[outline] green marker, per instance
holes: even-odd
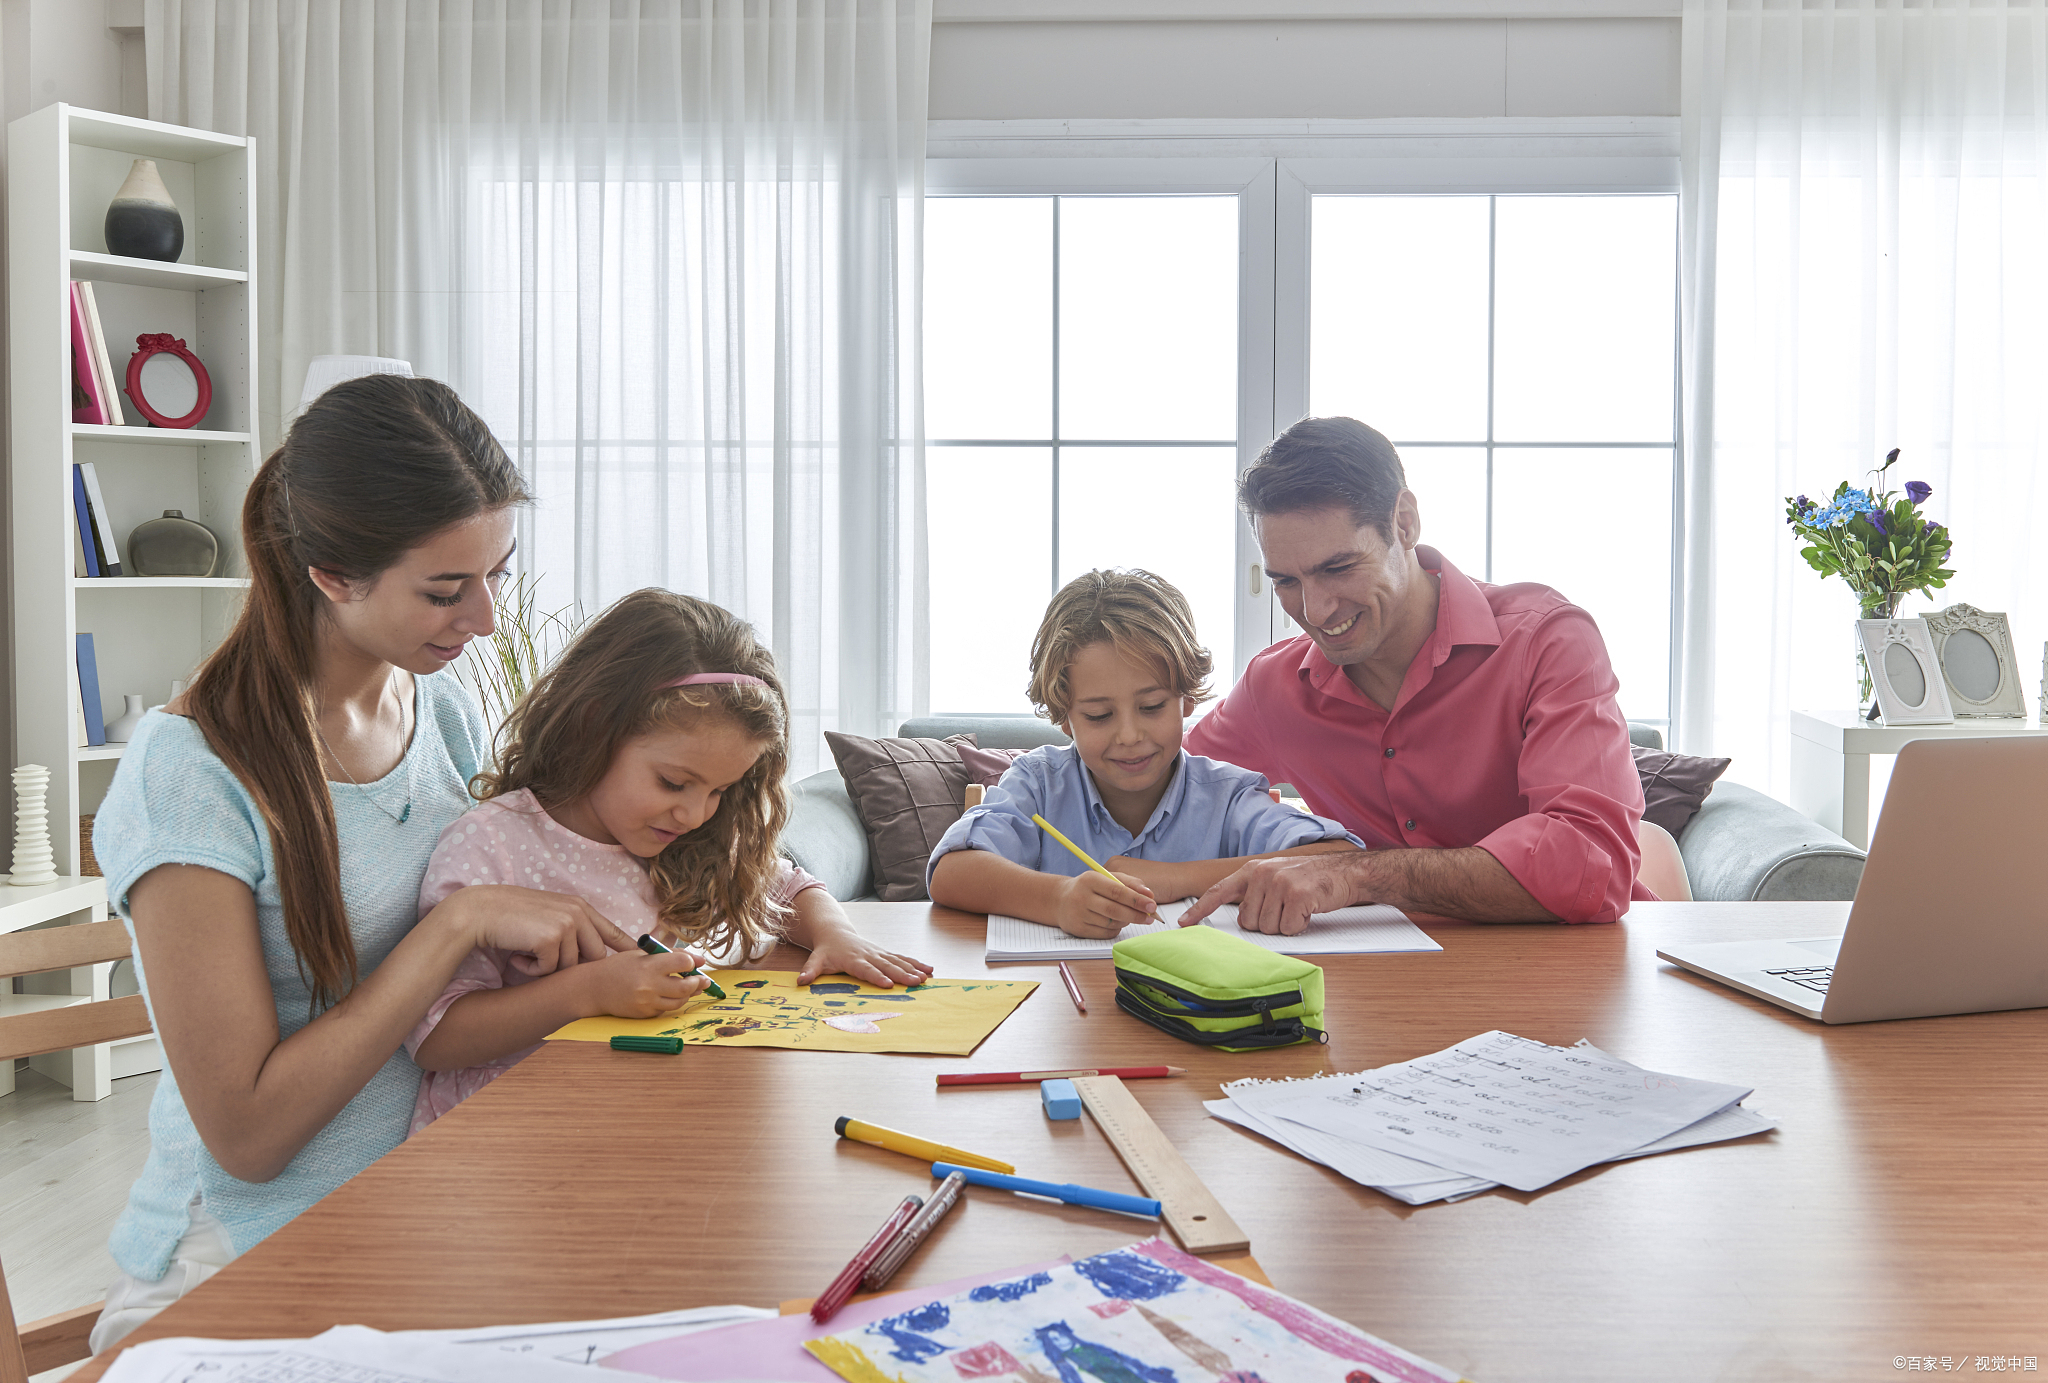
[[[684,1044],[680,1037],[661,1036],[615,1035],[609,1039],[610,1049],[617,1050],[676,1055],[682,1052]]]
[[[638,940],[639,948],[650,955],[673,954],[673,949],[666,946],[649,934],[641,936]],[[727,997],[725,991],[714,981],[707,978],[707,991],[715,998],[722,1000]],[[684,973],[688,976],[702,977],[703,973],[700,967]]]

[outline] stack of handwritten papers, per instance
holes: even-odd
[[[1241,1125],[1359,1182],[1409,1204],[1458,1199],[1503,1185],[1532,1192],[1592,1165],[1754,1135],[1774,1128],[1776,1122],[1740,1106],[1751,1089],[1644,1070],[1585,1043],[1562,1049],[1494,1030],[1426,1057],[1357,1073],[1286,1081],[1241,1080],[1224,1086],[1225,1099],[1205,1103],[1213,1116]]]
[[[849,1383],[959,1383],[963,1380],[1161,1380],[1199,1378],[1286,1380],[1366,1378],[1413,1383],[1453,1383],[1458,1375],[1289,1297],[1153,1239],[1114,1252],[1045,1268],[929,1302],[849,1331],[807,1341],[804,1347]]]

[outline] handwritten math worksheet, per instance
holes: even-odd
[[[1494,1030],[1428,1056],[1362,1073],[1354,1078],[1324,1081],[1295,1099],[1264,1103],[1263,1114],[1528,1192],[1673,1133],[1746,1098],[1752,1089],[1648,1071],[1588,1046],[1558,1048]]]

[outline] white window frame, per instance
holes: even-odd
[[[1318,193],[1449,194],[1679,193],[1679,121],[1674,117],[1501,117],[1334,120],[1094,120],[932,121],[927,130],[927,195],[1228,194],[1240,198],[1238,473],[1242,474],[1273,435],[1308,411],[1310,199]],[[1241,517],[1237,525],[1233,683],[1256,653],[1291,631],[1265,580],[1255,539]],[[1672,465],[1671,685],[1675,693],[1681,629],[1686,454],[1678,447]]]

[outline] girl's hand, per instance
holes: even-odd
[[[822,975],[842,973],[880,988],[893,988],[895,984],[915,985],[930,977],[933,968],[914,958],[888,952],[847,927],[816,928],[815,944],[798,977],[798,984],[807,985]]]
[[[705,958],[685,950],[666,955],[644,955],[636,950],[629,954],[616,954],[591,966],[589,978],[591,1000],[598,1013],[620,1018],[653,1018],[673,1014],[706,988],[709,978],[675,973],[701,965]]]
[[[1096,939],[1113,938],[1126,926],[1148,924],[1157,911],[1153,893],[1140,878],[1125,873],[1112,880],[1090,870],[1066,879],[1059,887],[1056,925],[1070,935]]]
[[[468,932],[474,945],[499,948],[512,953],[511,965],[529,975],[543,975],[584,962],[603,960],[614,952],[638,953],[634,940],[578,896],[547,892],[508,885],[475,885],[459,889],[435,909],[432,915],[450,913],[449,923]]]

